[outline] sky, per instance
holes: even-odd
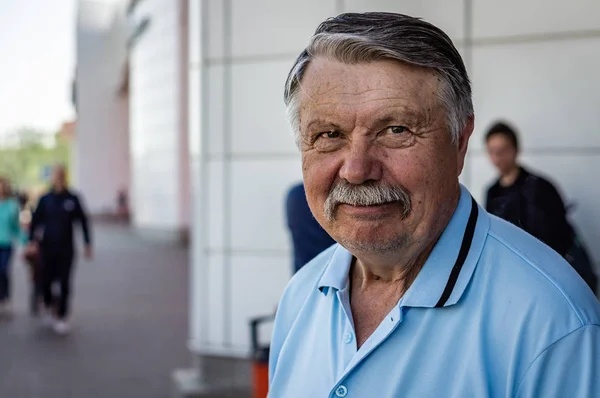
[[[75,115],[71,100],[71,86],[75,71],[76,15],[76,5],[78,0],[0,0],[0,135],[13,131],[21,127],[31,127],[52,133],[57,131],[63,122],[71,120]],[[119,0],[94,0],[105,2],[114,2]]]
[[[23,126],[28,126],[52,132],[56,132],[62,123],[71,119],[75,114],[70,100],[71,92],[71,82],[74,75],[75,59],[75,22],[76,0],[0,0],[0,134],[4,134]]]

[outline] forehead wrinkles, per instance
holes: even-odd
[[[300,107],[301,125],[305,125],[303,120],[309,123],[313,118],[326,119],[348,129],[358,126],[368,126],[380,117],[398,116],[409,117],[402,122],[419,122],[419,125],[428,124],[435,119],[434,115],[440,110],[435,87],[436,79],[430,80],[422,78],[409,87],[400,86],[396,87],[376,87],[370,88],[337,86],[329,87],[322,85],[317,85],[315,92],[311,97],[309,91],[303,94]]]

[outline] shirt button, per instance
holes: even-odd
[[[346,333],[344,336],[344,341],[347,345],[348,344],[352,341],[353,337],[351,333]]]
[[[346,396],[348,391],[346,387],[344,385],[340,385],[336,390],[335,392],[336,396],[340,397],[344,397]]]

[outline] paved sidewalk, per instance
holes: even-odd
[[[151,244],[136,237],[127,227],[95,222],[94,233],[96,240],[95,257],[92,261],[78,260],[74,289],[72,333],[62,339],[41,326],[38,320],[30,318],[27,308],[28,287],[23,263],[17,257],[13,263],[13,298],[16,314],[12,321],[0,321],[0,397],[22,398],[168,398],[172,392],[171,373],[174,368],[188,367],[191,358],[185,344],[188,336],[187,319],[188,264],[186,250],[165,244]]]

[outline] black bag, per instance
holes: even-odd
[[[565,258],[591,288],[595,295],[597,294],[598,286],[598,280],[594,270],[593,261],[592,261],[588,251],[575,231],[573,234],[573,242],[570,248],[566,254]]]
[[[570,241],[567,251],[563,256],[593,291],[596,295],[598,290],[598,279],[594,269],[594,264],[588,250],[576,230],[572,222],[569,221],[567,226],[570,230],[568,234]],[[542,224],[539,219],[547,216],[535,208],[536,183],[540,180],[533,176],[528,176],[530,184],[525,184],[524,194],[529,216],[528,222],[532,225]],[[573,211],[576,206],[574,203],[566,206],[565,210],[567,214]]]

